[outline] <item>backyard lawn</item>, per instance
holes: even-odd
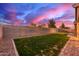
[[[55,56],[59,55],[59,54],[61,50],[64,46],[65,44],[68,40],[67,34],[50,34],[48,35],[39,36],[24,38],[16,39],[14,40],[15,42],[16,47],[20,56],[45,56],[43,55],[48,56]]]

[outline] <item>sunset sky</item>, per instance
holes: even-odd
[[[74,20],[74,8],[72,6],[73,4],[68,3],[70,4],[66,3],[8,3],[10,4],[4,3],[0,3],[0,23],[6,24],[21,25],[27,25],[33,22],[33,23],[40,24],[48,23],[48,19],[49,20],[53,18],[56,22],[57,26],[58,24],[59,26],[62,21],[65,22],[66,25],[68,25],[72,26],[74,24],[72,23]]]

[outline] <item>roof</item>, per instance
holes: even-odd
[[[79,3],[74,3],[76,4],[73,4],[74,9],[75,8],[79,7]]]

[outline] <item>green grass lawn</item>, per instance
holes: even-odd
[[[41,56],[45,55],[46,56],[54,56],[59,55],[59,54],[61,50],[64,46],[68,39],[67,35],[65,34],[52,34],[48,35],[38,36],[25,38],[17,39],[14,40],[15,42],[16,47],[20,56],[37,56],[37,55]]]

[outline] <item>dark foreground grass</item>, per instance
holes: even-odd
[[[16,47],[18,51],[19,55],[24,56],[33,56],[37,55],[42,56],[43,55],[50,56],[54,56],[59,55],[59,54],[61,50],[64,46],[68,39],[69,38],[65,35],[67,34],[49,34],[51,35],[38,36],[26,38],[16,39],[14,40],[15,42]]]

